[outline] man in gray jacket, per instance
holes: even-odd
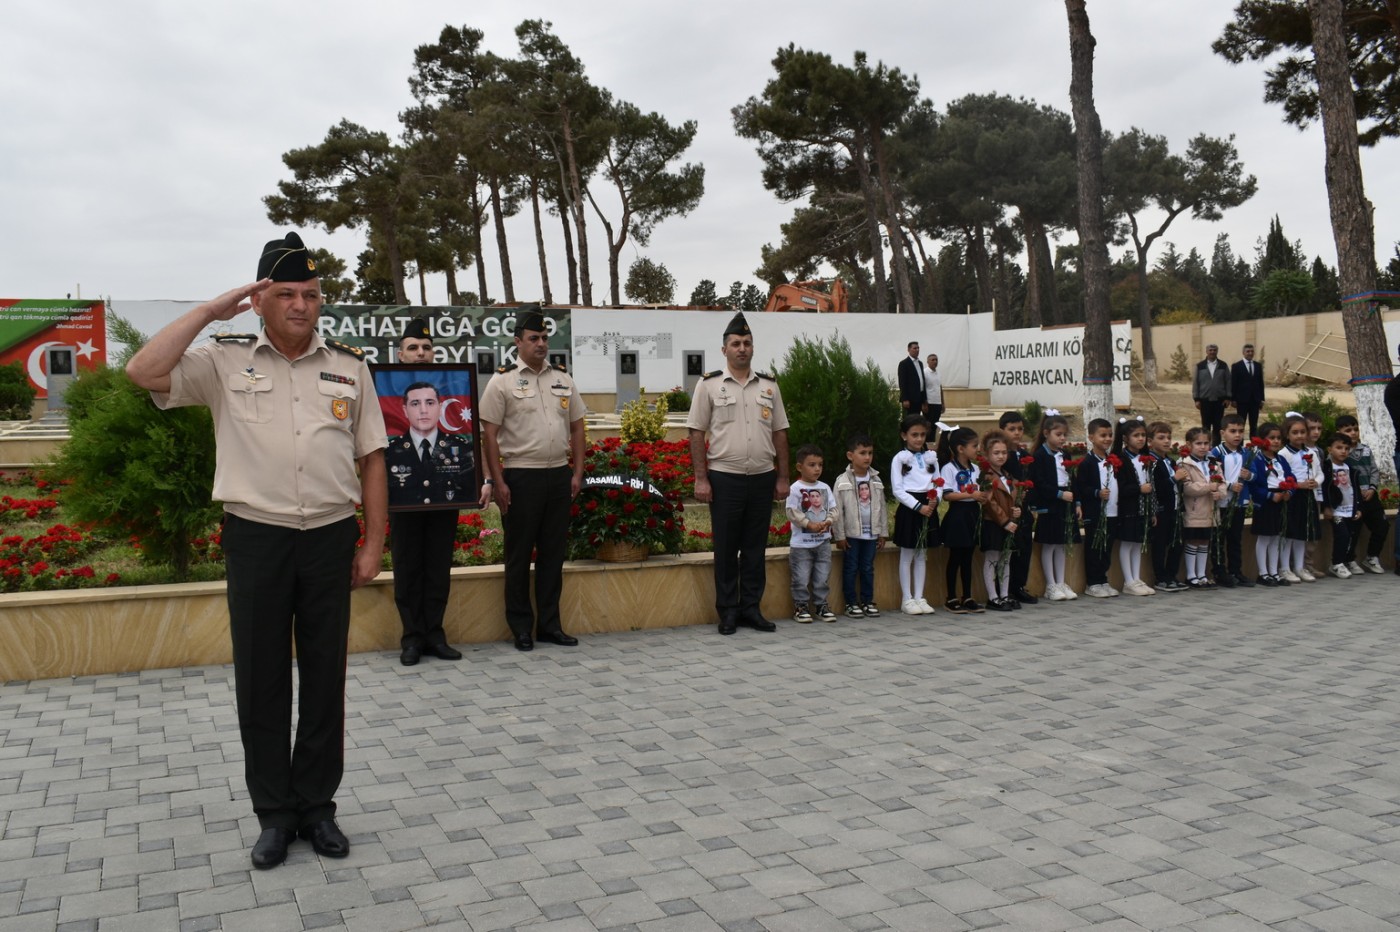
[[[1214,343],[1206,347],[1206,358],[1197,364],[1192,389],[1192,396],[1196,406],[1201,412],[1202,423],[1211,433],[1211,444],[1220,443],[1221,423],[1226,405],[1232,401],[1230,366],[1217,358],[1218,348]]]

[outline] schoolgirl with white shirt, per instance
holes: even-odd
[[[903,613],[913,615],[931,615],[935,611],[924,595],[927,566],[926,551],[939,545],[938,507],[940,478],[937,455],[925,445],[932,424],[920,414],[911,414],[902,419],[900,433],[906,447],[893,457],[890,469],[891,488],[897,503],[893,540],[900,550],[899,571]]]

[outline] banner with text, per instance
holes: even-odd
[[[106,360],[105,306],[102,301],[86,301],[35,299],[0,299],[0,364],[20,363],[41,399],[47,397],[46,350],[53,347],[73,347],[78,368],[91,371]]]
[[[364,349],[370,363],[392,363],[397,361],[397,347],[406,324],[418,317],[427,317],[433,338],[435,362],[459,364],[478,362],[478,354],[491,354],[495,367],[515,363],[514,330],[518,308],[495,308],[491,307],[324,305],[317,328],[321,336]],[[569,309],[543,308],[551,351],[570,351],[571,345]]]
[[[1083,326],[993,331],[992,338],[991,404],[996,407],[1019,407],[1029,400],[1036,400],[1043,406],[1081,406],[1084,402],[1082,379],[1083,367]],[[1130,406],[1132,344],[1130,324],[1125,321],[1111,324],[1113,355],[1113,399],[1116,406]]]

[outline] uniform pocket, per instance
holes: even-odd
[[[328,411],[331,420],[349,430],[352,425],[351,415],[358,392],[357,386],[333,381],[322,380],[317,383],[320,396]]]
[[[269,378],[260,378],[250,379],[246,374],[238,373],[227,375],[227,389],[229,396],[227,403],[228,412],[236,420],[248,423],[265,423],[271,419],[273,406],[272,383]]]

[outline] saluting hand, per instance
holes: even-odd
[[[211,320],[228,321],[238,314],[251,309],[250,297],[265,290],[274,283],[269,277],[253,283],[237,287],[228,291],[206,303],[207,307],[211,313]]]

